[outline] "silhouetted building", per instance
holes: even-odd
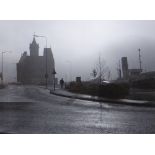
[[[129,77],[130,79],[134,79],[140,76],[140,75],[142,71],[141,69],[129,69]]]
[[[122,60],[122,67],[123,79],[126,80],[129,78],[129,74],[128,65],[127,57],[122,57],[121,62]]]
[[[81,77],[76,77],[76,81],[77,83],[81,83]]]
[[[45,84],[46,82],[45,76],[46,72],[46,67],[48,76],[47,81],[48,84],[53,84],[54,79],[53,70],[55,69],[55,65],[53,56],[51,48],[44,48],[44,51],[43,56],[39,56],[39,44],[36,43],[35,37],[34,36],[32,43],[31,43],[29,48],[30,50],[30,56],[27,55],[27,52],[24,52],[21,57],[18,63],[17,64],[17,81],[22,83],[25,84]]]
[[[132,87],[134,87],[140,89],[155,89],[155,71],[151,71],[149,72],[141,73],[138,77],[132,80]]]
[[[155,71],[151,71],[149,72],[141,73],[139,77],[139,79],[155,79]]]

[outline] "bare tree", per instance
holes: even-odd
[[[111,74],[109,69],[106,65],[106,63],[104,59],[102,59],[100,53],[94,69],[92,71],[92,75],[95,79],[96,76],[99,80],[99,84],[103,83],[101,82],[107,79],[106,78],[110,79]]]
[[[93,78],[96,78],[97,74],[97,72],[95,68],[92,70],[91,76],[93,76]]]
[[[111,71],[109,69],[108,74],[107,78],[109,82],[110,79],[111,77]]]

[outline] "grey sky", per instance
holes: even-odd
[[[138,53],[137,49],[140,48],[142,49],[142,57],[143,67],[145,71],[155,70],[155,26],[155,21],[76,21],[72,21],[0,21],[0,50],[8,50],[13,52],[9,54],[5,54],[5,77],[7,74],[8,80],[15,79],[16,75],[15,68],[15,64],[19,59],[22,52],[27,51],[29,52],[29,45],[32,40],[32,36],[34,32],[39,35],[43,35],[47,36],[48,40],[48,46],[51,47],[54,55],[56,66],[57,75],[59,78],[63,77],[67,80],[76,76],[81,76],[85,80],[90,79],[90,73],[98,57],[99,52],[106,62],[110,69],[112,74],[112,78],[117,78],[116,65],[122,56],[128,56],[129,68],[138,68]],[[36,38],[36,39],[40,46],[40,55],[42,55],[45,42],[43,38]]]

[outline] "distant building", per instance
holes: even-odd
[[[132,87],[133,87],[141,89],[155,89],[155,71],[151,71],[149,72],[141,73],[139,77],[134,79],[133,81],[132,79]]]
[[[17,81],[22,83],[25,84],[45,84],[46,82],[45,76],[46,72],[46,67],[47,69],[47,76],[48,74],[47,83],[49,84],[53,84],[54,79],[53,70],[55,69],[55,65],[53,56],[51,48],[44,48],[44,51],[43,56],[39,56],[39,44],[36,43],[35,37],[34,36],[32,43],[31,43],[29,48],[30,50],[30,56],[27,55],[27,52],[24,52],[21,57],[18,63],[17,64]]]
[[[151,72],[146,72],[141,74],[139,79],[155,79],[155,71],[149,71]]]
[[[137,78],[141,75],[142,71],[142,69],[134,69],[136,68],[130,69],[128,67],[128,62],[127,57],[122,57],[121,62],[122,60],[122,66],[123,80],[130,80],[128,79],[133,80]]]
[[[77,83],[81,83],[81,77],[76,77],[76,81]]]
[[[141,69],[129,69],[129,77],[130,79],[134,79],[140,76],[140,75],[142,71]]]
[[[121,61],[122,63],[122,67],[123,79],[126,80],[129,78],[129,74],[128,65],[127,57],[122,57]]]

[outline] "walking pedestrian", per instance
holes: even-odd
[[[64,82],[63,77],[60,81],[61,90],[64,86]]]

